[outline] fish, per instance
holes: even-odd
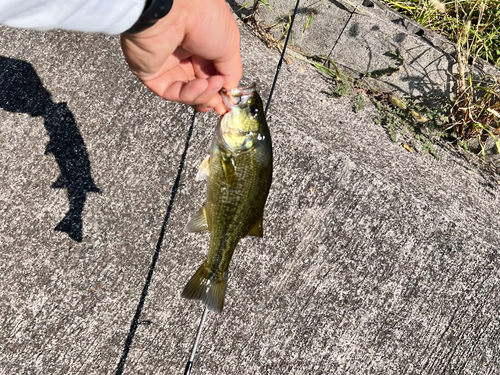
[[[197,180],[207,180],[207,194],[205,202],[186,225],[186,231],[192,233],[210,231],[210,243],[206,259],[186,285],[181,294],[183,298],[202,301],[208,310],[221,313],[223,308],[228,276],[228,268],[235,249],[240,239],[246,236],[263,237],[262,225],[264,209],[272,181],[273,161],[271,135],[267,124],[262,101],[256,89],[256,84],[246,87],[220,91],[227,113],[221,117],[216,127],[209,154],[203,161],[198,172]]]

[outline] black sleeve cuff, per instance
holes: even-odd
[[[141,15],[134,25],[124,32],[130,34],[137,33],[144,30],[153,25],[160,19],[167,15],[171,9],[173,4],[173,0],[147,0],[143,11]]]

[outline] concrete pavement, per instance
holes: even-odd
[[[293,60],[282,69],[268,117],[275,151],[275,175],[264,219],[264,239],[243,239],[234,255],[223,314],[210,314],[192,374],[494,374],[500,369],[498,340],[499,276],[499,177],[473,165],[451,147],[437,145],[440,161],[420,153],[409,153],[372,122],[377,113],[367,100],[359,113],[352,112],[352,98],[330,98],[330,84],[304,62]],[[0,55],[11,73],[2,76],[0,120],[0,213],[0,374],[181,374],[202,312],[200,303],[182,300],[178,294],[205,257],[209,236],[184,233],[183,226],[204,200],[204,184],[193,179],[208,147],[217,118],[214,114],[197,115],[189,141],[179,185],[159,251],[155,252],[191,126],[192,110],[185,106],[164,102],[147,91],[128,71],[116,37],[55,31],[39,33],[1,27],[0,32]],[[241,25],[244,68],[243,85],[256,81],[263,98],[267,98],[279,56]],[[56,137],[61,150],[77,150],[62,159],[89,166],[84,176],[63,171],[54,152],[45,156],[46,145]],[[82,242],[54,229],[72,208],[81,206]],[[72,202],[69,189],[52,187],[63,172],[77,181]],[[86,190],[90,178],[100,192]]]

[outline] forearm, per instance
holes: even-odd
[[[46,30],[59,28],[78,31],[95,32],[101,32],[111,34],[119,34],[130,28],[138,19],[144,8],[145,0],[25,0],[1,0],[0,5],[0,23],[8,26],[41,30]]]

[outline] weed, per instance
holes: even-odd
[[[477,138],[483,160],[486,156],[485,143],[489,137],[493,140],[498,153],[500,153],[500,85],[499,77],[480,77],[474,71],[477,55],[500,67],[500,11],[498,7],[498,0],[448,0],[444,1],[434,0],[383,0],[392,7],[408,15],[424,26],[441,32],[447,37],[456,42],[457,60],[457,73],[455,77],[455,96],[453,103],[449,103],[441,110],[418,109],[412,108],[408,110],[411,117],[408,123],[410,127],[419,124],[428,127],[431,122],[442,129],[433,132],[441,137],[453,137],[459,146],[469,152],[468,141]],[[402,107],[404,102],[397,98],[390,97],[389,100],[393,107],[397,107],[399,111],[407,109]],[[421,142],[423,151],[434,154],[428,143]],[[391,74],[391,68],[380,70],[379,75]],[[388,56],[399,59],[397,51],[387,53]],[[391,133],[395,127],[391,125],[387,132]],[[421,114],[427,112],[427,117]]]
[[[358,93],[354,98],[353,105],[353,110],[356,114],[357,113],[364,107],[364,98],[362,93]]]
[[[500,67],[500,13],[498,0],[386,0],[381,0],[397,11],[406,15],[425,27],[438,32],[448,39],[457,44],[461,37],[461,31],[468,22],[477,26],[473,31],[475,39],[474,43],[469,46],[472,54],[479,56],[495,66]],[[481,3],[483,7],[481,12]]]
[[[388,112],[382,112],[375,122],[381,126],[385,127],[392,142],[397,142],[397,137],[404,125],[400,118]]]
[[[304,27],[302,33],[306,33],[305,32],[310,25],[312,21],[313,17],[313,12],[311,12],[309,17],[308,18]]]
[[[398,50],[385,53],[394,61],[393,65],[365,76],[359,71],[357,78],[350,75],[340,69],[330,57],[318,55],[308,55],[294,48],[293,43],[289,48],[304,57],[296,57],[311,64],[320,72],[333,81],[332,96],[353,96],[353,111],[358,112],[364,106],[363,95],[367,95],[381,114],[375,121],[384,127],[393,142],[398,141],[398,135],[403,139],[405,148],[412,150],[411,145],[415,149],[439,159],[431,141],[436,139],[451,138],[466,151],[470,149],[467,142],[471,138],[477,138],[484,158],[486,154],[484,144],[487,138],[491,136],[500,154],[500,142],[498,138],[500,134],[500,81],[491,77],[489,81],[475,79],[473,53],[486,52],[485,58],[489,61],[500,63],[500,50],[498,39],[492,44],[485,44],[485,40],[493,40],[492,36],[500,34],[500,10],[491,13],[493,0],[447,0],[443,2],[436,0],[383,0],[393,5],[397,3],[399,8],[414,15],[418,22],[429,28],[430,19],[440,20],[449,30],[453,30],[457,43],[458,73],[456,77],[456,96],[453,103],[441,98],[403,99],[373,88],[371,80],[383,76],[391,75],[400,70],[404,63],[403,57]],[[282,42],[290,24],[290,13],[280,17],[274,25],[269,26],[255,21],[254,13],[244,19],[269,47],[274,47],[281,51]],[[254,0],[254,11],[261,3],[273,10],[266,1]],[[283,30],[280,36],[274,37],[272,31],[279,27]],[[302,32],[306,31],[313,19],[312,12]],[[459,17],[466,9],[470,10],[466,17]],[[498,20],[492,27],[491,20]],[[425,4],[425,9],[420,8]]]
[[[379,116],[376,122],[385,128],[391,140],[394,142],[398,141],[398,135],[401,136],[405,148],[410,149],[407,144],[413,144],[415,149],[420,149],[423,153],[431,155],[439,161],[439,156],[433,146],[432,140],[449,136],[442,129],[444,123],[446,123],[447,118],[445,114],[449,109],[451,104],[447,102],[443,102],[438,108],[429,108],[424,102],[424,98],[411,100],[412,99],[402,99],[392,94],[382,93],[373,93],[372,100],[379,111]],[[425,98],[436,103],[439,98]]]
[[[344,96],[350,96],[356,93],[353,100],[353,111],[357,113],[364,106],[363,97],[367,95],[379,111],[379,115],[374,121],[385,128],[392,142],[398,142],[398,134],[402,135],[406,142],[417,145],[424,153],[434,156],[437,160],[439,157],[426,133],[433,138],[444,137],[448,135],[442,130],[443,124],[448,123],[446,114],[452,104],[441,98],[403,99],[389,93],[385,93],[372,89],[362,76],[358,79],[350,76],[339,68],[332,59],[326,56],[301,54],[307,58],[302,60],[309,62],[325,76],[333,79],[332,95],[337,97]],[[429,108],[423,101],[435,102],[436,108]]]
[[[353,87],[349,81],[347,74],[343,74],[338,77],[334,86],[332,90],[332,95],[338,97],[345,96],[349,96],[353,94]]]
[[[336,97],[349,96],[354,93],[354,89],[360,87],[355,79],[351,77],[346,73],[337,67],[336,63],[329,56],[315,55],[308,55],[298,51],[297,52],[308,59],[302,59],[302,60],[311,64],[319,71],[329,78],[333,78],[334,82],[334,86],[332,89],[331,94]]]
[[[492,137],[500,154],[500,144],[496,136],[500,134],[500,128],[499,124],[500,118],[498,111],[500,111],[500,83],[497,77],[476,78],[474,68],[476,57],[471,56],[471,46],[475,45],[479,27],[483,17],[484,3],[479,3],[477,23],[475,26],[468,20],[459,32],[459,36],[457,44],[457,68],[455,100],[450,112],[448,130],[462,140],[477,138],[481,147],[482,155],[485,159],[485,151],[483,145],[488,137]]]

